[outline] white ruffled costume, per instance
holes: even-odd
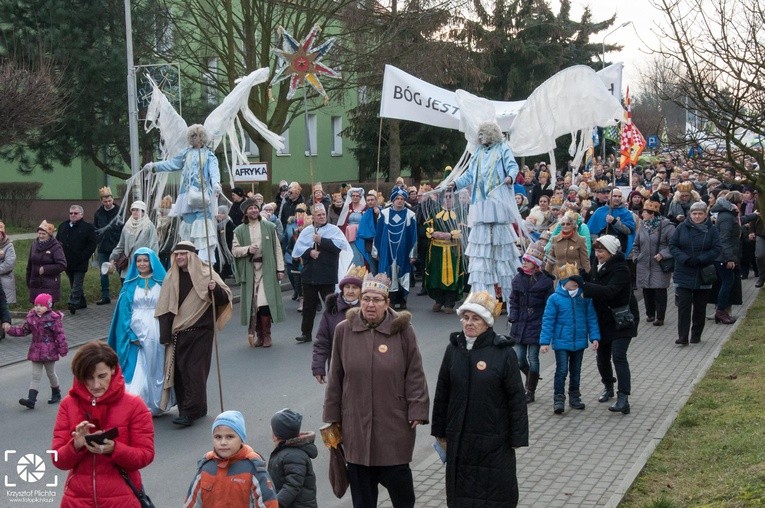
[[[471,228],[465,253],[468,260],[469,281],[472,291],[486,290],[494,295],[494,284],[499,285],[506,301],[509,297],[513,277],[520,266],[520,252],[516,244],[518,236],[512,224],[523,224],[515,203],[513,185],[519,169],[511,150],[496,123],[487,122],[480,125],[478,131],[479,144],[475,149],[467,169],[453,181],[457,191],[472,185],[470,214],[468,222]],[[508,176],[510,183],[506,183]]]

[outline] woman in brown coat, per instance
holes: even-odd
[[[557,274],[556,269],[568,263],[574,263],[582,270],[589,273],[591,267],[586,240],[577,231],[577,216],[579,215],[574,212],[568,212],[560,218],[561,232],[553,237],[550,242],[550,249],[548,255],[549,259],[544,270],[552,274]]]
[[[417,425],[428,423],[429,399],[427,384],[410,314],[406,312],[396,312],[389,308],[388,290],[390,283],[384,273],[373,277],[367,274],[362,285],[361,307],[348,310],[344,321],[336,327],[324,404],[324,422],[341,424],[348,476],[354,507],[377,507],[377,487],[380,483],[388,490],[394,507],[413,507],[415,500],[412,476],[410,466],[414,445]]]

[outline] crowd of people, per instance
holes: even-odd
[[[568,407],[584,411],[580,376],[585,349],[592,347],[603,390],[598,399],[613,413],[629,414],[632,389],[628,350],[641,322],[665,326],[670,285],[678,308],[675,343],[682,347],[702,341],[708,303],[715,303],[714,322],[733,324],[732,306],[741,303],[741,280],[754,273],[757,288],[765,285],[765,232],[754,189],[731,173],[676,156],[626,172],[606,161],[596,161],[591,171],[565,169],[553,177],[543,162],[521,167],[493,129],[481,127],[478,152],[466,170],[443,187],[396,182],[389,194],[344,184],[331,194],[315,182],[306,198],[299,182],[280,182],[272,201],[234,186],[230,191],[231,205],[179,215],[176,223],[137,199],[123,224],[109,187],[100,189],[101,204],[92,224],[84,219],[82,206],[71,205],[68,219],[57,227],[43,220],[30,250],[26,274],[30,309],[23,323],[12,323],[6,304],[16,302],[15,251],[0,222],[0,317],[3,333],[16,337],[31,335],[32,381],[21,405],[34,410],[44,368],[51,386],[50,404],[61,403],[53,437],[57,467],[71,471],[61,506],[72,506],[98,492],[106,506],[136,506],[143,492],[139,470],[153,461],[153,416],[177,409],[174,425],[187,428],[207,415],[207,383],[216,333],[225,327],[233,313],[232,278],[241,288],[240,320],[252,348],[270,348],[276,334],[272,329],[292,312],[303,313],[297,343],[313,343],[312,376],[326,386],[323,420],[342,435],[344,469],[332,477],[350,489],[354,507],[376,507],[379,484],[388,489],[394,507],[415,506],[411,467],[417,426],[427,424],[445,461],[447,505],[515,506],[519,500],[514,449],[529,445],[527,405],[536,401],[540,370],[539,354],[554,350],[556,367],[552,398],[553,414],[565,413],[567,379]],[[301,414],[286,408],[271,418],[275,450],[268,461],[247,444],[243,414],[234,410],[219,414],[212,426],[213,449],[200,459],[185,506],[316,506],[315,433],[301,431]],[[62,272],[72,287],[65,305],[71,314],[88,307],[82,283],[94,255],[101,265],[101,296],[96,305],[111,305],[108,271],[118,271],[122,285],[116,301],[107,343],[95,342],[79,347],[72,363],[74,386],[63,399],[54,363],[69,352],[60,310]],[[432,407],[407,298],[418,280],[435,313],[458,315],[463,330],[450,334],[436,383]],[[214,154],[201,151],[202,134],[196,133],[188,154],[173,162],[146,165],[157,171],[212,167]],[[214,220],[216,241],[200,249],[205,222]],[[293,308],[283,301],[280,288],[285,275],[292,289]],[[194,232],[191,239],[167,243],[173,229]],[[507,336],[493,329],[504,312],[511,328]],[[185,204],[193,207],[195,188],[186,189]],[[204,189],[210,199],[222,188]],[[324,309],[314,336],[315,316]],[[642,291],[642,309],[634,295]]]

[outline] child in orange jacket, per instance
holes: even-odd
[[[226,411],[218,415],[212,426],[213,450],[209,452],[199,461],[197,472],[188,492],[184,507],[211,508],[247,508],[251,506],[264,506],[268,508],[278,508],[278,502],[263,458],[246,444],[246,430],[244,418],[239,411]]]

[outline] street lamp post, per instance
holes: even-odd
[[[605,69],[605,42],[608,37],[620,29],[630,25],[633,21],[627,21],[616,27],[605,35],[602,40],[602,55],[601,53],[602,61],[602,69]],[[606,141],[605,136],[603,136],[602,143],[602,156],[601,154],[602,161],[605,165],[606,147]],[[621,90],[618,91],[620,97]]]
[[[131,175],[138,174],[139,168],[138,124],[138,114],[136,102],[136,78],[133,54],[131,6],[130,0],[124,0],[126,31],[126,48],[128,103],[130,152]]]

